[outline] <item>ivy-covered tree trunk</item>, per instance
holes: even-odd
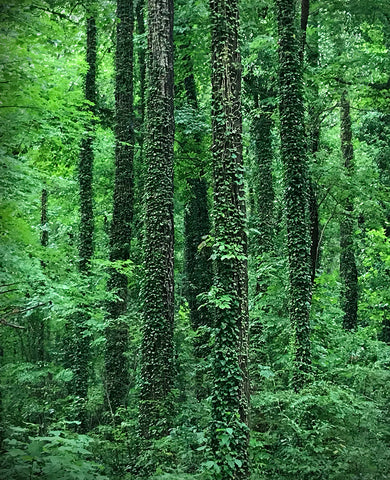
[[[208,208],[207,182],[203,177],[188,179],[189,193],[190,197],[185,207],[184,225],[185,229],[185,262],[186,284],[185,294],[190,308],[190,319],[192,327],[196,333],[194,340],[194,355],[198,359],[196,375],[196,394],[199,399],[204,398],[210,394],[209,381],[206,380],[208,368],[204,367],[210,352],[209,341],[210,337],[208,327],[212,327],[212,318],[210,310],[200,295],[209,292],[212,284],[212,267],[210,259],[210,248],[206,245],[201,245],[205,238],[210,232],[210,220]]]
[[[142,246],[143,240],[142,236],[144,232],[143,226],[144,216],[144,188],[146,172],[145,155],[145,104],[146,82],[146,52],[143,37],[136,47],[136,51],[138,60],[137,83],[138,89],[136,90],[138,98],[137,113],[137,117],[135,122],[136,134],[136,140],[138,147],[138,154],[134,158],[134,188],[135,192],[134,203],[134,239],[136,239],[138,245]],[[145,0],[137,0],[135,6],[135,17],[136,29],[139,39],[145,35]]]
[[[145,183],[145,201],[144,282],[142,291],[143,311],[143,331],[141,351],[140,413],[139,417],[141,434],[146,438],[157,438],[168,433],[171,422],[172,412],[171,392],[174,378],[173,351],[174,307],[173,251],[174,245],[173,206],[173,152],[174,130],[173,102],[173,0],[148,0],[148,72],[146,160],[148,165],[147,177]]]
[[[307,163],[304,124],[303,88],[299,38],[296,22],[296,0],[276,0],[278,20],[279,44],[280,131],[281,143],[281,153],[284,171],[285,193],[285,201],[289,266],[290,302],[290,320],[293,331],[293,373],[292,380],[294,389],[298,390],[306,383],[310,370],[310,329],[309,316],[311,297],[309,242],[308,195]]]
[[[252,215],[253,220],[252,224],[256,231],[253,237],[254,254],[257,258],[255,267],[259,268],[263,257],[271,252],[274,246],[274,200],[275,196],[274,192],[272,172],[273,157],[272,140],[272,130],[273,122],[271,117],[272,111],[272,107],[262,106],[260,96],[270,94],[264,89],[260,89],[260,92],[254,94],[254,99],[256,112],[252,121],[252,134],[255,150],[255,162],[253,175],[254,211]],[[267,288],[266,284],[257,272],[256,287],[256,293],[265,292]]]
[[[125,406],[129,386],[128,363],[125,356],[128,346],[128,326],[124,317],[127,307],[127,288],[128,282],[127,275],[119,270],[119,266],[129,259],[131,238],[132,233],[131,226],[133,215],[133,161],[134,145],[133,122],[133,33],[134,21],[132,0],[117,0],[117,9],[116,65],[116,78],[115,101],[116,114],[115,135],[116,139],[115,160],[115,178],[113,208],[110,237],[110,262],[117,262],[110,270],[110,277],[108,283],[108,289],[115,297],[108,303],[108,314],[106,330],[106,350],[105,357],[107,402],[113,413],[119,406]]]
[[[81,216],[80,223],[79,254],[79,271],[84,280],[90,275],[90,264],[93,253],[94,219],[93,208],[93,191],[92,187],[94,154],[93,150],[94,132],[94,122],[92,118],[86,127],[86,133],[82,140],[78,173],[80,193],[80,212]],[[85,404],[87,399],[88,385],[89,338],[86,334],[86,323],[89,317],[85,305],[80,305],[77,314],[73,319],[70,347],[71,351],[71,367],[73,371],[72,392],[78,399],[77,414],[78,419],[81,423],[81,429],[85,429]],[[97,37],[95,19],[87,10],[87,41],[86,58],[88,66],[85,82],[85,97],[89,104],[88,108],[91,114],[94,115],[96,102],[96,61]]]
[[[340,224],[340,275],[342,284],[341,293],[341,304],[344,312],[343,323],[343,327],[348,330],[354,330],[357,325],[358,295],[358,275],[355,256],[354,233],[354,229],[353,202],[350,194],[344,199],[343,206],[344,210]],[[353,170],[353,159],[354,155],[352,141],[352,134],[350,110],[350,104],[345,91],[344,91],[341,98],[340,108],[341,130],[341,146],[342,156],[347,178],[351,178]]]
[[[80,199],[80,212],[81,216],[80,227],[79,252],[79,266],[80,272],[88,274],[90,267],[90,263],[93,253],[94,221],[92,180],[93,182],[93,161],[94,155],[93,151],[94,131],[93,119],[86,127],[86,133],[82,139],[78,175],[79,179]],[[95,18],[91,14],[87,14],[87,45],[86,58],[88,66],[85,82],[85,99],[90,102],[88,107],[92,116],[95,112],[96,98],[96,56],[97,42]]]
[[[315,164],[320,145],[320,117],[321,109],[319,97],[319,89],[317,80],[315,79],[308,82],[309,97],[308,104],[308,126],[307,130],[308,150],[312,163]],[[309,180],[309,201],[310,223],[310,233],[311,245],[310,249],[311,267],[311,279],[313,284],[316,276],[316,272],[319,264],[320,235],[319,220],[318,187],[311,176]],[[319,66],[319,47],[317,13],[313,13],[312,30],[313,30],[312,39],[307,48],[307,62],[311,69],[318,70]],[[304,2],[308,4],[308,0],[303,0],[302,5],[302,10],[304,10]],[[306,13],[302,12],[302,16],[306,17]],[[306,39],[306,29],[303,37]],[[301,28],[303,27],[301,21]]]
[[[209,395],[209,383],[206,378],[205,361],[209,354],[209,331],[204,327],[211,327],[211,312],[200,295],[209,292],[212,284],[212,267],[210,247],[204,241],[205,237],[210,234],[210,220],[208,204],[208,186],[204,175],[207,156],[204,145],[204,134],[197,129],[192,133],[184,133],[181,138],[180,148],[183,155],[193,159],[189,167],[189,172],[187,181],[188,197],[184,210],[184,236],[185,244],[184,248],[185,274],[185,295],[189,305],[191,325],[196,333],[194,340],[194,354],[197,359],[196,384],[196,392],[199,399]],[[184,55],[180,59],[180,65],[184,73],[185,104],[189,114],[195,117],[199,115],[199,109],[193,65],[193,61],[191,57],[191,46],[189,31],[185,30],[180,51]]]
[[[211,445],[218,478],[229,479],[241,479],[248,478],[248,446],[249,432],[247,424],[248,392],[247,365],[248,304],[247,261],[246,214],[245,210],[242,147],[241,86],[241,61],[238,46],[239,13],[237,1],[210,0],[212,35],[212,111],[214,186],[214,213],[215,241],[213,257],[215,261],[215,276],[212,291],[214,295],[215,316],[213,364],[214,385],[212,399]]]

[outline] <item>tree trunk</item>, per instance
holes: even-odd
[[[90,268],[90,263],[93,253],[94,218],[93,209],[93,193],[92,189],[93,171],[93,159],[94,155],[93,151],[94,131],[93,121],[90,121],[86,129],[86,135],[82,138],[79,166],[80,210],[81,215],[80,228],[79,253],[80,261],[79,267],[81,273],[88,273]],[[91,114],[95,114],[96,96],[96,51],[97,47],[96,32],[96,26],[94,17],[90,15],[87,18],[87,48],[86,57],[88,65],[88,69],[85,81],[85,99],[90,103],[88,107]]]
[[[294,388],[298,391],[306,383],[310,369],[310,329],[309,316],[311,297],[309,242],[308,195],[307,163],[304,124],[304,118],[302,68],[300,53],[299,37],[296,26],[295,0],[276,0],[278,19],[279,45],[280,128],[282,161],[284,166],[285,198],[289,267],[290,299],[290,320],[293,331],[293,373],[292,380]]]
[[[82,138],[78,173],[80,193],[80,212],[79,269],[82,277],[86,278],[90,273],[90,264],[93,253],[94,219],[93,208],[93,192],[92,188],[93,172],[93,161],[94,121],[90,120],[86,128],[86,135]],[[70,342],[71,354],[70,364],[73,371],[72,392],[78,399],[77,412],[77,419],[81,422],[80,429],[85,431],[85,408],[88,390],[88,384],[89,342],[86,323],[89,317],[85,305],[79,305],[79,312],[73,320],[72,331],[72,337]],[[85,82],[85,98],[89,103],[88,108],[92,116],[95,112],[96,98],[96,62],[97,40],[95,20],[91,13],[87,11],[87,41],[86,58],[88,66]]]
[[[253,177],[254,208],[253,221],[252,223],[257,233],[253,236],[254,252],[256,256],[261,258],[272,251],[274,246],[274,199],[275,197],[273,185],[272,170],[273,157],[272,142],[272,128],[273,122],[271,118],[272,109],[264,107],[265,111],[255,114],[252,123],[252,136],[254,141],[255,153],[255,162]],[[263,279],[257,274],[256,289],[256,294],[261,291],[266,292],[267,286]],[[255,108],[259,110],[260,104],[257,93],[255,96]],[[256,266],[259,267],[261,260],[256,260]],[[260,95],[264,92],[260,90]]]
[[[135,190],[134,205],[134,233],[133,237],[137,240],[137,244],[141,246],[143,243],[144,223],[144,197],[145,179],[147,167],[145,163],[145,147],[144,143],[145,135],[145,103],[146,81],[146,54],[143,41],[140,41],[137,46],[138,68],[138,102],[136,128],[137,132],[136,139],[138,146],[138,155],[135,155],[134,162],[134,186]],[[135,15],[137,34],[140,36],[145,34],[145,20],[144,16],[145,4],[145,0],[137,0],[135,7]],[[135,261],[142,261],[136,258]]]
[[[115,96],[116,114],[115,134],[116,138],[115,161],[115,180],[113,206],[113,213],[110,236],[110,262],[124,262],[129,260],[132,231],[131,226],[133,215],[133,164],[134,144],[133,121],[133,33],[134,21],[132,0],[117,0],[117,9],[116,82]],[[108,289],[116,297],[108,303],[108,321],[106,329],[106,356],[105,354],[107,401],[113,413],[119,406],[125,406],[129,385],[128,363],[125,356],[128,346],[128,326],[123,316],[127,309],[127,275],[121,272],[115,266],[110,269],[110,277],[108,283]]]
[[[341,293],[341,304],[344,312],[343,323],[343,327],[348,330],[356,330],[357,322],[358,296],[358,275],[355,257],[354,233],[353,202],[350,194],[344,199],[344,210],[342,218],[340,222],[340,275],[342,284]],[[353,170],[353,156],[352,133],[350,111],[350,105],[346,91],[342,93],[340,108],[341,128],[341,145],[342,155],[347,177],[351,178]]]
[[[192,327],[196,333],[194,340],[194,354],[197,360],[196,371],[196,392],[198,399],[206,398],[210,393],[210,386],[207,380],[208,369],[205,363],[210,352],[209,343],[209,331],[206,327],[212,327],[212,316],[210,310],[203,299],[198,296],[209,292],[212,284],[212,267],[210,246],[204,244],[204,238],[210,234],[210,220],[208,204],[207,183],[204,175],[206,154],[204,144],[204,134],[198,131],[190,134],[186,132],[182,134],[180,146],[183,155],[190,156],[194,159],[190,168],[190,178],[187,179],[188,197],[184,210],[185,245],[184,250],[185,294],[190,310],[190,320]],[[199,115],[199,109],[191,50],[190,34],[187,29],[184,35],[180,34],[182,56],[179,60],[184,76],[185,104],[192,109],[194,116]]]
[[[214,209],[215,241],[213,257],[215,261],[215,277],[213,286],[215,313],[215,341],[213,359],[214,386],[212,400],[212,418],[211,445],[215,461],[221,470],[220,478],[244,479],[249,477],[248,466],[248,447],[249,431],[247,426],[248,390],[247,365],[248,333],[248,306],[247,259],[246,216],[244,198],[244,178],[242,153],[241,80],[241,60],[238,48],[238,38],[239,18],[237,1],[210,0],[212,35],[212,110],[214,185]]]
[[[171,394],[174,374],[173,353],[174,302],[173,254],[174,242],[173,209],[173,152],[174,130],[173,103],[173,0],[148,0],[148,77],[146,158],[148,163],[148,170],[145,186],[145,238],[144,249],[145,261],[144,282],[142,291],[143,309],[143,335],[141,348],[142,362],[141,368],[140,413],[139,419],[141,432],[144,438],[158,438],[167,434],[171,425],[172,407]]]

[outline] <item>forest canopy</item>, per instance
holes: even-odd
[[[0,477],[5,479],[90,480],[386,480],[390,478],[390,10],[389,1],[201,0],[12,0],[0,2],[0,266]]]

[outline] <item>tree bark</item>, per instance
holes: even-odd
[[[292,383],[296,390],[301,389],[307,381],[310,370],[310,329],[309,316],[311,297],[309,242],[308,195],[308,187],[306,149],[304,126],[304,117],[302,67],[300,56],[299,37],[296,26],[295,0],[276,0],[278,20],[279,44],[279,77],[280,99],[279,105],[280,119],[281,154],[284,168],[285,198],[289,268],[290,300],[290,320],[293,331],[293,368]]]
[[[354,233],[353,203],[350,193],[344,201],[344,210],[342,218],[340,222],[340,275],[342,284],[341,293],[341,305],[344,312],[343,323],[343,327],[347,330],[355,330],[357,326],[358,294],[358,275],[355,256]],[[352,134],[350,110],[350,104],[347,96],[347,92],[344,91],[341,98],[340,108],[341,130],[341,148],[344,167],[348,178],[351,178],[353,170],[353,159],[354,155],[352,141]]]
[[[115,160],[115,179],[113,205],[113,213],[110,236],[110,262],[124,262],[130,259],[130,246],[132,234],[133,204],[134,193],[133,170],[134,141],[133,122],[133,30],[134,25],[133,0],[117,0],[117,25],[116,66],[116,83],[115,96],[116,114],[115,135],[116,139]],[[124,316],[127,309],[127,291],[128,279],[126,274],[121,272],[115,266],[110,269],[110,277],[108,283],[108,289],[115,297],[108,303],[108,314],[106,332],[106,352],[105,356],[107,400],[113,413],[120,406],[125,406],[129,385],[128,363],[125,355],[128,348],[128,327]]]
[[[142,360],[141,371],[140,406],[139,420],[141,433],[144,438],[158,438],[167,434],[171,425],[172,409],[171,393],[174,376],[173,353],[174,303],[173,256],[174,241],[173,208],[173,152],[174,130],[173,103],[173,0],[148,0],[148,78],[146,159],[148,163],[148,170],[145,186],[145,242],[144,247],[145,263],[144,280],[142,292],[143,308],[143,333],[141,349]]]
[[[184,245],[185,294],[190,310],[190,320],[192,327],[196,334],[194,341],[194,354],[197,360],[196,371],[196,393],[198,399],[206,398],[210,393],[209,370],[205,362],[210,354],[209,342],[210,338],[208,327],[212,326],[212,314],[201,295],[209,293],[212,283],[212,267],[210,246],[205,244],[204,240],[210,233],[211,226],[208,203],[208,186],[204,175],[207,157],[204,144],[204,134],[197,130],[193,133],[184,132],[180,137],[180,150],[183,155],[192,157],[193,161],[189,168],[189,172],[187,181],[188,195],[184,210],[185,246]],[[191,56],[191,38],[189,30],[185,30],[184,34],[177,34],[180,39],[181,47],[178,53],[180,66],[184,74],[183,86],[185,93],[184,103],[195,115],[199,115],[199,109],[195,78],[193,70],[193,62]]]
[[[86,133],[81,142],[81,147],[78,173],[80,194],[80,212],[81,216],[80,223],[79,254],[79,269],[81,276],[85,279],[90,274],[91,260],[93,253],[94,220],[92,183],[93,179],[93,165],[94,155],[93,151],[94,131],[94,121],[92,118],[86,127]],[[85,408],[87,399],[89,371],[88,366],[90,353],[86,322],[89,317],[85,305],[80,305],[78,314],[72,319],[71,336],[69,347],[71,349],[69,361],[74,374],[71,387],[72,392],[78,400],[76,417],[80,424],[80,431],[86,430],[86,414]],[[86,22],[87,32],[87,40],[86,57],[88,68],[85,80],[85,99],[89,102],[88,107],[89,112],[94,116],[96,101],[96,63],[97,37],[95,19],[88,9]]]
[[[215,341],[213,357],[214,388],[212,398],[212,416],[211,445],[215,461],[220,471],[220,478],[245,479],[249,477],[248,464],[248,447],[249,431],[247,426],[248,392],[247,363],[248,335],[248,302],[246,216],[244,198],[244,189],[242,149],[241,80],[241,60],[238,47],[239,18],[237,1],[210,0],[212,35],[212,112],[214,184],[214,212],[215,242],[213,256],[215,260],[215,277],[213,286],[215,313]],[[227,435],[229,442],[223,443]]]

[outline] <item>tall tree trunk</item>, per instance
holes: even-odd
[[[92,189],[93,171],[93,161],[94,155],[93,150],[94,132],[93,119],[87,126],[87,131],[81,142],[81,147],[78,176],[79,176],[80,200],[80,211],[81,215],[80,228],[79,253],[80,260],[79,267],[81,273],[88,273],[90,268],[90,263],[93,253],[94,220],[93,207],[93,193]],[[85,82],[85,99],[90,103],[88,108],[92,116],[95,112],[96,98],[96,54],[97,46],[95,18],[88,13],[87,20],[87,47],[86,58],[88,66]]]
[[[319,262],[319,247],[320,233],[319,229],[318,192],[317,194],[318,186],[310,175],[309,186],[309,201],[310,223],[310,231],[311,245],[310,249],[311,267],[311,275],[312,285],[314,282]],[[320,144],[320,118],[321,108],[319,105],[319,91],[316,79],[307,83],[312,96],[311,101],[308,107],[308,152],[310,155],[313,163],[315,163]],[[313,39],[307,52],[307,60],[309,65],[314,69],[318,68],[319,64],[319,55],[317,14],[314,14],[314,30]],[[305,16],[304,9],[304,4],[308,3],[308,0],[302,0],[302,16]],[[306,29],[304,36],[306,42]]]
[[[148,76],[146,157],[148,164],[148,170],[145,186],[145,237],[144,248],[145,262],[144,281],[142,293],[143,307],[143,335],[141,348],[142,362],[141,368],[140,413],[139,418],[141,432],[144,438],[157,438],[168,433],[171,422],[172,409],[171,394],[174,379],[173,350],[174,304],[173,256],[174,242],[173,205],[173,152],[174,130],[173,101],[173,0],[148,0]]]
[[[198,359],[196,375],[196,392],[199,399],[204,398],[209,395],[209,383],[206,379],[207,369],[204,362],[209,354],[209,331],[204,327],[211,327],[211,312],[199,295],[209,292],[212,284],[212,264],[210,260],[211,252],[209,246],[203,244],[202,248],[199,248],[204,241],[204,237],[210,234],[210,221],[208,205],[207,183],[204,175],[206,154],[203,141],[204,137],[201,132],[197,131],[192,134],[185,133],[182,138],[181,149],[184,155],[193,156],[191,178],[187,178],[188,196],[184,211],[185,245],[184,254],[185,268],[185,295],[189,305],[191,325],[196,333],[194,340],[194,355]],[[184,87],[186,95],[186,105],[192,109],[194,115],[199,115],[199,109],[195,78],[193,71],[193,62],[191,56],[191,45],[189,32],[186,30],[186,37],[182,38],[182,45],[181,50],[183,54],[180,65],[184,73]]]
[[[89,121],[86,134],[82,139],[78,173],[80,193],[80,212],[81,216],[80,225],[79,254],[79,269],[82,277],[86,278],[90,273],[90,264],[93,253],[93,244],[94,226],[92,181],[93,177],[93,162],[94,120]],[[71,366],[73,373],[72,392],[78,399],[79,403],[77,407],[77,418],[81,423],[80,429],[85,430],[85,406],[87,398],[88,384],[89,340],[87,334],[86,323],[89,317],[85,305],[80,305],[78,315],[73,320],[71,345]],[[87,43],[86,58],[88,66],[85,82],[85,97],[89,104],[89,110],[92,116],[95,112],[96,98],[96,62],[97,40],[95,18],[87,10]]]
[[[252,122],[252,136],[254,141],[255,153],[255,162],[253,176],[254,209],[253,216],[253,225],[256,230],[256,235],[253,235],[254,253],[258,258],[262,258],[264,254],[268,254],[273,250],[274,244],[274,201],[275,197],[273,184],[272,171],[273,156],[272,141],[272,128],[273,122],[271,116],[272,112],[272,108],[265,106],[261,108],[261,113],[255,113]],[[266,89],[260,89],[254,95],[255,106],[256,110],[260,110],[261,100],[258,95],[263,95],[268,97],[269,93]],[[267,289],[267,285],[261,277],[257,273],[256,289],[256,293],[265,292]],[[260,267],[260,262],[256,259],[256,267]]]
[[[295,0],[276,0],[278,20],[279,44],[280,128],[282,161],[284,166],[285,200],[289,265],[290,301],[290,320],[293,331],[293,372],[292,381],[295,389],[299,390],[306,383],[310,370],[310,329],[309,316],[311,297],[309,242],[308,195],[307,164],[304,125],[304,118],[302,68],[300,53],[299,37],[296,26]]]
[[[116,81],[115,97],[116,115],[115,134],[116,138],[115,161],[115,180],[113,206],[113,213],[110,236],[110,262],[124,262],[130,258],[130,246],[132,233],[131,226],[133,215],[133,164],[134,144],[133,121],[133,33],[134,21],[132,0],[117,0],[117,7]],[[127,306],[127,275],[114,266],[110,271],[110,277],[108,283],[108,289],[116,297],[108,303],[108,315],[106,331],[106,352],[105,356],[107,400],[113,413],[119,406],[125,406],[129,385],[128,363],[125,356],[128,346],[128,326],[123,316],[126,312]]]
[[[144,192],[146,171],[145,158],[145,141],[145,103],[146,81],[146,53],[143,41],[140,41],[137,46],[138,70],[138,96],[139,98],[137,112],[137,131],[136,139],[139,149],[134,161],[135,192],[134,205],[134,238],[137,238],[137,243],[142,246],[143,240],[142,236],[144,232],[143,226],[144,202]],[[135,15],[137,34],[140,36],[145,34],[145,20],[144,16],[145,4],[145,0],[136,0],[135,9]]]
[[[215,260],[214,298],[215,310],[215,341],[213,359],[214,386],[212,400],[212,419],[211,444],[215,461],[221,470],[220,477],[224,479],[244,479],[249,477],[248,466],[248,447],[249,431],[247,425],[248,384],[247,373],[248,325],[247,240],[245,231],[246,217],[244,198],[244,180],[242,151],[241,82],[241,60],[238,48],[238,38],[239,18],[237,1],[210,0],[212,35],[212,112],[214,183],[214,206],[215,240],[213,256]]]
[[[340,222],[340,274],[342,283],[341,296],[341,304],[344,312],[343,323],[343,327],[348,330],[356,329],[357,323],[358,295],[358,275],[355,257],[354,233],[353,202],[349,194],[344,201],[344,210],[342,218]],[[344,165],[348,179],[352,176],[353,168],[353,159],[354,155],[352,141],[352,133],[350,111],[350,104],[347,96],[347,92],[343,92],[340,105],[341,133],[341,148]]]

